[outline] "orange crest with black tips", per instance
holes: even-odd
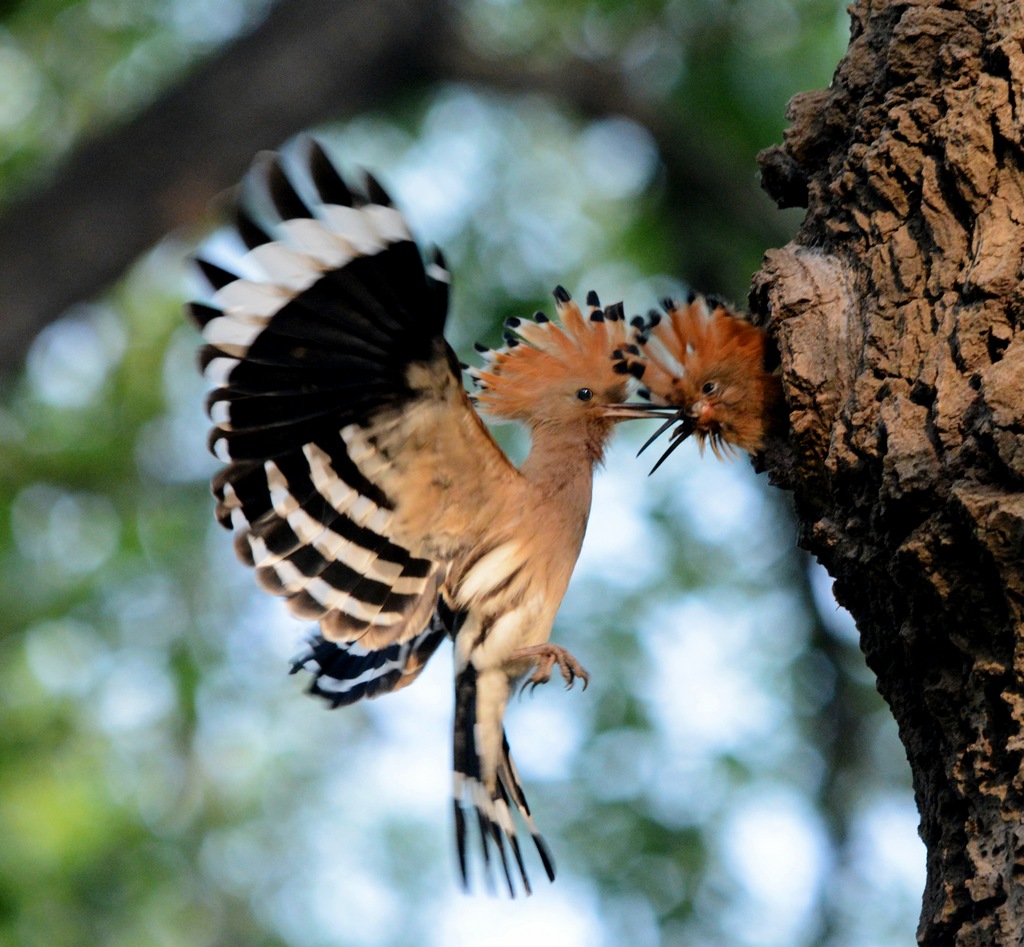
[[[662,303],[664,314],[652,311],[646,321],[638,317],[632,321],[638,355],[624,354],[621,364],[641,380],[653,403],[681,407],[702,449],[708,442],[717,457],[734,449],[754,453],[762,448],[767,431],[774,422],[782,396],[778,376],[765,369],[766,337],[763,331],[714,298],[692,296],[684,305],[667,298]]]
[[[563,288],[555,289],[556,320],[552,321],[538,311],[532,320],[515,318],[507,320],[506,344],[494,350],[477,344],[487,363],[482,367],[465,369],[479,389],[473,399],[481,411],[494,418],[534,423],[540,418],[556,419],[562,414],[561,403],[565,400],[566,412],[573,397],[599,404],[614,404],[625,400],[629,393],[628,377],[614,359],[630,342],[622,304],[616,303],[603,308],[594,292],[587,295],[588,311],[585,315]]]

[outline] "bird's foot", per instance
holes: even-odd
[[[540,684],[547,683],[550,679],[552,671],[556,663],[566,683],[567,690],[572,688],[576,678],[582,679],[584,691],[589,681],[589,675],[575,657],[563,647],[548,643],[518,649],[511,657],[515,659],[534,659],[536,666],[534,674],[523,683],[532,685],[531,690]]]

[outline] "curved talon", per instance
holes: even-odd
[[[577,677],[583,681],[583,691],[589,683],[589,674],[570,652],[558,645],[548,643],[520,649],[512,655],[512,659],[531,658],[536,659],[536,670],[523,684],[524,689],[527,684],[531,685],[530,694],[539,685],[549,681],[556,662],[566,683],[565,690],[571,690]]]

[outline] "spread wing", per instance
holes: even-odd
[[[208,400],[211,451],[227,464],[213,480],[219,522],[234,532],[236,553],[254,568],[261,586],[285,599],[296,616],[319,621],[323,637],[377,648],[416,637],[430,620],[448,559],[469,545],[494,513],[491,499],[520,477],[480,422],[462,387],[458,363],[443,337],[450,278],[438,253],[426,267],[401,215],[372,177],[364,194],[350,190],[317,143],[303,142],[301,172],[290,179],[277,155],[263,154],[255,161],[234,225],[247,250],[233,273],[203,259],[196,261],[213,289],[212,300],[189,307],[207,343],[200,353],[205,374],[214,387]],[[251,210],[262,201],[268,214]]]

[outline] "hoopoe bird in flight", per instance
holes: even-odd
[[[189,307],[206,340],[199,360],[213,388],[208,398],[211,451],[227,465],[213,479],[217,519],[234,534],[235,549],[265,590],[283,597],[294,616],[319,622],[319,634],[292,669],[312,672],[311,690],[337,707],[397,690],[411,684],[444,638],[454,640],[454,817],[461,878],[469,887],[468,825],[477,823],[488,880],[495,850],[512,896],[514,873],[531,892],[513,816],[517,810],[535,843],[548,878],[554,880],[554,861],[532,818],[502,725],[506,704],[516,685],[544,683],[557,666],[568,687],[587,674],[570,653],[548,639],[580,550],[591,506],[592,478],[616,421],[660,415],[651,405],[624,405],[628,380],[611,355],[630,340],[621,304],[604,308],[591,293],[586,316],[561,286],[555,292],[557,319],[508,320],[507,345],[486,353],[486,365],[469,371],[479,390],[471,399],[461,382],[460,364],[444,337],[450,277],[439,251],[425,264],[401,214],[370,175],[364,193],[349,188],[318,144],[306,139],[299,150],[302,174],[288,174],[278,154],[259,155],[244,185],[232,223],[247,250],[234,273],[200,257],[197,262],[212,290],[212,300]],[[490,417],[524,423],[532,435],[529,456],[518,468],[502,453],[472,403]]]
[[[766,437],[782,423],[783,399],[779,375],[771,369],[772,356],[765,332],[717,299],[692,294],[684,304],[668,298],[662,301],[663,314],[652,310],[646,320],[640,315],[632,319],[633,343],[615,352],[617,370],[643,382],[640,394],[656,404],[679,409],[642,445],[641,452],[675,423],[667,448],[652,470],[652,474],[688,436],[695,435],[702,451],[708,443],[717,458],[736,450],[754,454],[763,449]]]

